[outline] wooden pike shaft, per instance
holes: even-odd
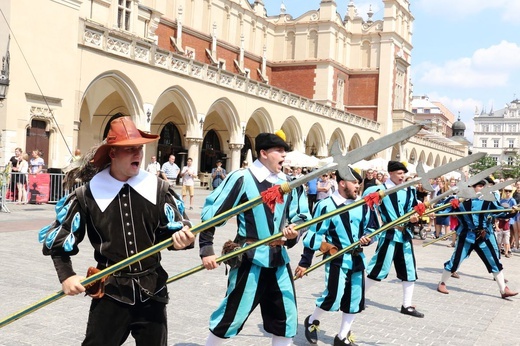
[[[168,247],[173,245],[173,241],[171,237],[157,244],[107,268],[81,281],[83,286],[93,283],[122,269],[128,266],[154,254]],[[252,208],[262,203],[262,198],[260,196],[215,217],[192,228],[192,231],[195,235],[211,227],[217,226],[229,218],[244,211]],[[50,295],[24,309],[17,312],[1,320],[0,321],[0,328],[1,328],[57,300],[66,296],[62,290]]]
[[[492,213],[513,212],[517,210],[515,209],[511,208],[509,209],[505,209],[487,210],[467,211],[457,212],[443,213],[442,216],[451,216],[462,215],[473,214]]]
[[[282,237],[283,233],[279,232],[271,236],[246,246],[234,251],[221,256],[216,259],[216,263],[221,263],[240,255],[256,247],[267,244]],[[345,212],[351,209],[366,203],[364,199],[360,200],[327,213],[307,221],[295,226],[295,230],[300,230],[331,217]],[[178,280],[205,269],[204,265],[200,265],[171,277],[167,280],[167,284]]]
[[[310,220],[296,226],[295,229],[298,230],[308,227],[316,223],[331,217],[345,212],[349,210],[367,203],[365,199],[361,199],[357,201]],[[280,238],[284,235],[281,232],[266,238],[217,258],[215,262],[220,263],[230,259],[248,251],[249,250],[262,245],[267,244],[272,241]],[[199,265],[181,273],[171,277],[167,280],[167,284],[173,282],[205,269],[204,265]],[[383,190],[377,191],[382,199],[388,192],[392,193],[397,191],[397,189],[390,189],[388,190]],[[411,184],[409,181],[405,184]]]
[[[94,283],[99,280],[131,265],[164,249],[173,245],[173,241],[171,237],[153,246],[123,260],[86,278],[80,282],[83,286]],[[263,203],[262,196],[259,196],[218,215],[211,219],[201,223],[191,229],[191,232],[196,235],[212,227],[218,226],[228,219],[254,207]],[[66,296],[62,290],[50,295],[24,309],[17,312],[1,320],[0,321],[0,328],[1,328],[13,322]],[[279,186],[281,194],[287,193],[311,179],[313,177],[335,168],[337,164],[333,163],[318,169],[301,178]]]
[[[425,247],[442,240],[447,238],[454,234],[456,234],[456,231],[451,231],[453,232],[448,233],[443,236],[426,243],[423,244],[422,247]]]
[[[306,275],[311,272],[323,265],[329,262],[360,245],[360,241],[356,241],[358,242],[353,243],[345,248],[341,249],[336,253],[309,267],[302,275]],[[380,233],[396,226],[402,223],[407,222],[412,215],[417,211],[413,210],[397,218],[399,219],[394,220],[382,227],[368,235],[366,237],[371,238]],[[437,212],[450,206],[450,202],[441,206],[432,209],[425,212],[425,214]],[[298,279],[298,277],[294,277],[294,280]]]

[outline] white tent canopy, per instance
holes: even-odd
[[[374,159],[367,161],[370,165],[370,168],[374,169],[378,171],[386,171],[388,166],[388,160],[381,158],[374,158]]]
[[[367,160],[362,160],[353,164],[352,165],[353,168],[356,168],[362,170],[367,170],[373,167],[371,165]]]
[[[296,150],[287,153],[285,159],[284,166],[299,167],[317,167],[319,163],[319,159],[313,156],[306,155],[306,154]]]

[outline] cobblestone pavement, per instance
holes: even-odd
[[[453,249],[447,247],[448,241],[442,241],[427,247],[422,247],[423,240],[414,240],[419,279],[415,286],[414,303],[425,316],[423,320],[399,314],[402,296],[401,286],[392,271],[388,279],[374,286],[367,294],[367,309],[356,317],[353,327],[358,345],[519,345],[520,339],[514,327],[520,325],[519,298],[501,299],[496,283],[475,254],[463,263],[459,278],[448,281],[449,295],[437,294],[436,286],[441,274],[443,262],[449,259]],[[0,273],[0,320],[60,290],[60,286],[50,259],[43,256],[37,238],[38,230],[53,220],[54,205],[10,205],[11,214],[0,212],[0,236],[2,269]],[[169,285],[171,299],[168,308],[169,345],[187,346],[204,345],[209,317],[224,295],[226,284],[225,270],[223,266],[215,270],[199,272]],[[90,299],[82,296],[61,299],[0,329],[0,346],[30,346],[79,345],[83,339]],[[323,271],[319,269],[295,283],[298,297],[299,319],[298,335],[294,338],[294,345],[307,345],[303,329],[303,319],[314,310],[314,302],[323,289]],[[271,345],[270,338],[263,330],[259,308],[251,315],[240,335],[227,341],[225,345]],[[173,252],[163,251],[163,265],[171,276],[200,264],[198,250]],[[332,345],[341,321],[341,313],[327,313],[322,319],[318,345]],[[505,273],[513,290],[520,289],[520,254],[514,254],[512,258],[503,258]],[[81,244],[79,254],[72,259],[77,272],[86,272],[87,267],[94,264],[92,260],[92,249],[87,241]],[[233,238],[236,223],[232,220],[216,231],[216,249],[227,239]],[[197,221],[205,198],[210,191],[200,188],[196,192],[194,210],[187,210],[191,219]],[[301,243],[289,250],[294,268],[300,256]],[[372,246],[364,250],[369,258],[376,247]],[[134,345],[131,337],[124,345]]]

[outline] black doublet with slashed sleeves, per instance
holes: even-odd
[[[154,177],[157,191],[155,204],[153,203],[128,184],[124,184],[115,197],[106,205],[101,207],[94,197],[90,185],[78,189],[68,198],[64,205],[67,209],[63,220],[57,220],[47,232],[49,235],[57,226],[59,230],[52,242],[44,240],[43,253],[52,257],[61,282],[75,273],[71,266],[70,256],[78,252],[78,245],[84,237],[85,230],[94,249],[94,255],[98,268],[104,269],[150,247],[168,238],[185,223],[189,223],[179,210],[183,210],[182,201],[176,198],[168,183]],[[108,277],[105,284],[105,294],[118,301],[128,304],[135,304],[136,300],[143,301],[150,299],[150,295],[162,298],[167,297],[166,282],[167,274],[160,265],[161,253],[156,253],[137,262]],[[73,244],[66,246],[67,238],[70,242],[71,233],[74,240]],[[79,224],[73,225],[78,219],[79,212]]]

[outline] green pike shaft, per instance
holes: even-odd
[[[340,250],[336,253],[309,267],[303,274],[303,276],[315,270],[323,265],[348,252],[360,245],[360,241],[358,241]],[[380,233],[396,226],[403,223],[408,221],[411,216],[417,212],[413,210],[388,223],[384,226],[373,232],[369,235],[367,237],[371,238]],[[441,206],[432,209],[427,211],[423,215],[436,212],[446,208],[451,205],[448,203]],[[296,281],[297,277],[294,278]]]

